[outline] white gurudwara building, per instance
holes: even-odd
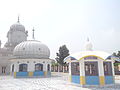
[[[110,54],[107,53],[102,51],[93,51],[92,49],[92,45],[90,41],[88,39],[87,42],[85,46],[86,50],[84,51],[79,52],[74,54],[72,54],[67,57],[66,57],[64,61],[68,63],[69,63],[69,80],[74,83],[77,83],[83,85],[99,85],[114,84],[115,79],[114,78],[114,67],[113,65],[114,61],[111,57],[110,59]]]
[[[33,40],[27,40],[28,32],[29,31],[26,31],[24,26],[20,23],[19,18],[18,16],[18,22],[10,26],[10,30],[8,31],[7,36],[8,40],[7,41],[3,47],[1,47],[1,40],[0,43],[0,75],[14,75],[14,77],[34,77],[45,76],[49,76],[51,73],[51,59],[49,59],[50,55],[50,51],[48,47],[44,44],[39,41],[35,40],[34,39],[34,29],[33,32]]]
[[[24,26],[20,23],[19,18],[18,16],[18,20],[15,24],[11,25],[9,30],[7,34],[7,39],[8,39],[4,46],[2,48],[1,45],[1,40],[0,43],[0,75],[9,75],[10,73],[10,64],[11,66],[10,62],[10,58],[14,57],[13,56],[13,50],[15,47],[17,45],[23,41],[26,41],[27,40],[28,32],[29,31],[26,31]]]

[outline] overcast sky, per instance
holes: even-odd
[[[93,50],[98,50],[105,51],[109,53],[116,52],[120,49],[120,0],[0,0],[0,38],[2,41],[3,46],[4,44],[7,40],[6,36],[9,29],[11,25],[17,22],[18,13],[20,16],[20,23],[24,25],[29,35],[28,39],[32,39],[32,29],[34,26],[35,32],[35,39],[40,41],[45,44],[50,48],[51,52],[51,58],[54,58],[60,46],[66,44],[71,53],[82,51],[87,38],[88,36],[93,45]]]

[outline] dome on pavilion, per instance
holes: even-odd
[[[27,40],[29,41],[25,41],[19,44],[14,48],[13,55],[17,58],[33,58],[44,59],[48,59],[50,55],[50,51],[48,47],[44,44],[39,41],[33,40]]]

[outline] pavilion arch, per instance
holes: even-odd
[[[78,60],[76,58],[72,56],[69,56],[65,58],[64,61],[64,62],[68,62],[72,60]]]
[[[81,60],[87,57],[92,57],[90,56],[95,57],[96,57],[104,61],[106,60],[102,58],[102,57],[94,55],[87,55],[85,56],[84,56],[78,59],[79,60]]]

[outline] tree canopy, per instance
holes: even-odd
[[[64,62],[64,58],[68,56],[69,55],[69,51],[66,46],[67,45],[62,45],[61,47],[60,45],[59,52],[55,54],[57,55],[56,60],[60,65],[62,65],[66,64]]]
[[[116,54],[114,51],[113,55],[119,57],[120,59],[120,52],[119,50]]]

